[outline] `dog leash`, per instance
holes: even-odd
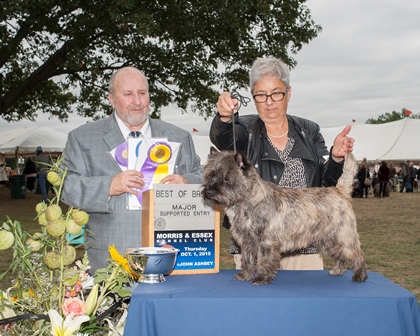
[[[250,98],[240,95],[237,91],[233,91],[231,94],[231,98],[233,99],[237,99],[238,103],[237,113],[239,113],[239,108],[240,110],[241,106],[245,106],[246,108],[247,104],[252,100]],[[236,147],[236,139],[235,120],[235,110],[233,107],[232,112],[232,123],[233,139],[233,143],[234,153],[236,153],[237,152]]]

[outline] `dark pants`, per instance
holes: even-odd
[[[400,188],[400,192],[403,192],[407,182],[408,182],[409,178],[408,180],[408,177],[404,177]]]
[[[411,190],[410,188],[409,192],[413,192],[414,188],[415,180],[415,178],[410,178],[409,180],[411,184]]]
[[[40,185],[42,196],[44,202],[47,202],[47,197],[48,193],[47,186],[47,181],[46,179],[47,173],[40,173],[37,175],[38,181],[38,182]]]
[[[365,194],[366,198],[368,197],[369,189],[370,187],[362,185],[364,184],[359,184],[361,185],[360,190],[360,196],[358,197],[363,197],[363,194]]]
[[[26,181],[27,189],[31,191],[32,192],[35,188],[36,177],[35,176],[33,177],[26,177]]]
[[[380,182],[380,189],[379,196],[385,197],[386,195],[386,190],[388,182]]]

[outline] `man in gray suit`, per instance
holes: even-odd
[[[178,184],[184,183],[201,184],[203,180],[203,171],[190,134],[185,130],[160,120],[154,120],[149,117],[149,95],[147,79],[141,71],[132,67],[125,67],[118,70],[112,77],[109,84],[109,100],[114,110],[113,114],[105,119],[83,125],[70,132],[63,154],[63,164],[68,170],[68,176],[64,184],[62,201],[89,213],[88,234],[86,244],[92,274],[99,268],[105,267],[109,258],[108,247],[114,244],[121,254],[127,248],[141,246],[142,238],[141,223],[142,219],[141,210],[127,210],[128,194],[138,195],[136,189],[144,188],[143,174],[135,169],[122,171],[109,152],[125,141],[131,132],[139,130],[144,138],[167,138],[169,142],[176,142],[180,144],[173,174],[167,176],[159,182]]]

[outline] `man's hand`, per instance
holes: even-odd
[[[134,170],[127,170],[114,176],[110,186],[109,196],[116,196],[126,192],[134,195],[138,195],[139,193],[136,189],[143,189],[145,183],[143,180],[144,176],[141,172]]]
[[[182,176],[178,174],[171,174],[162,179],[159,183],[162,184],[187,184],[189,183],[187,179],[186,179]]]

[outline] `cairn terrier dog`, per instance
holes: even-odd
[[[300,249],[313,244],[320,253],[330,255],[334,262],[330,275],[342,275],[346,270],[346,264],[351,264],[354,271],[352,282],[363,282],[368,278],[365,261],[356,227],[356,218],[350,202],[354,176],[357,170],[357,163],[352,153],[346,154],[343,172],[335,187],[303,188],[304,189],[282,188],[270,182],[264,181],[257,173],[251,162],[243,154],[230,151],[222,151],[212,148],[204,172],[204,181],[201,192],[204,199],[225,206],[225,212],[231,224],[231,234],[241,248],[242,254],[242,271],[235,275],[235,280],[248,281],[255,285],[267,285],[275,279],[280,263],[282,253]]]

